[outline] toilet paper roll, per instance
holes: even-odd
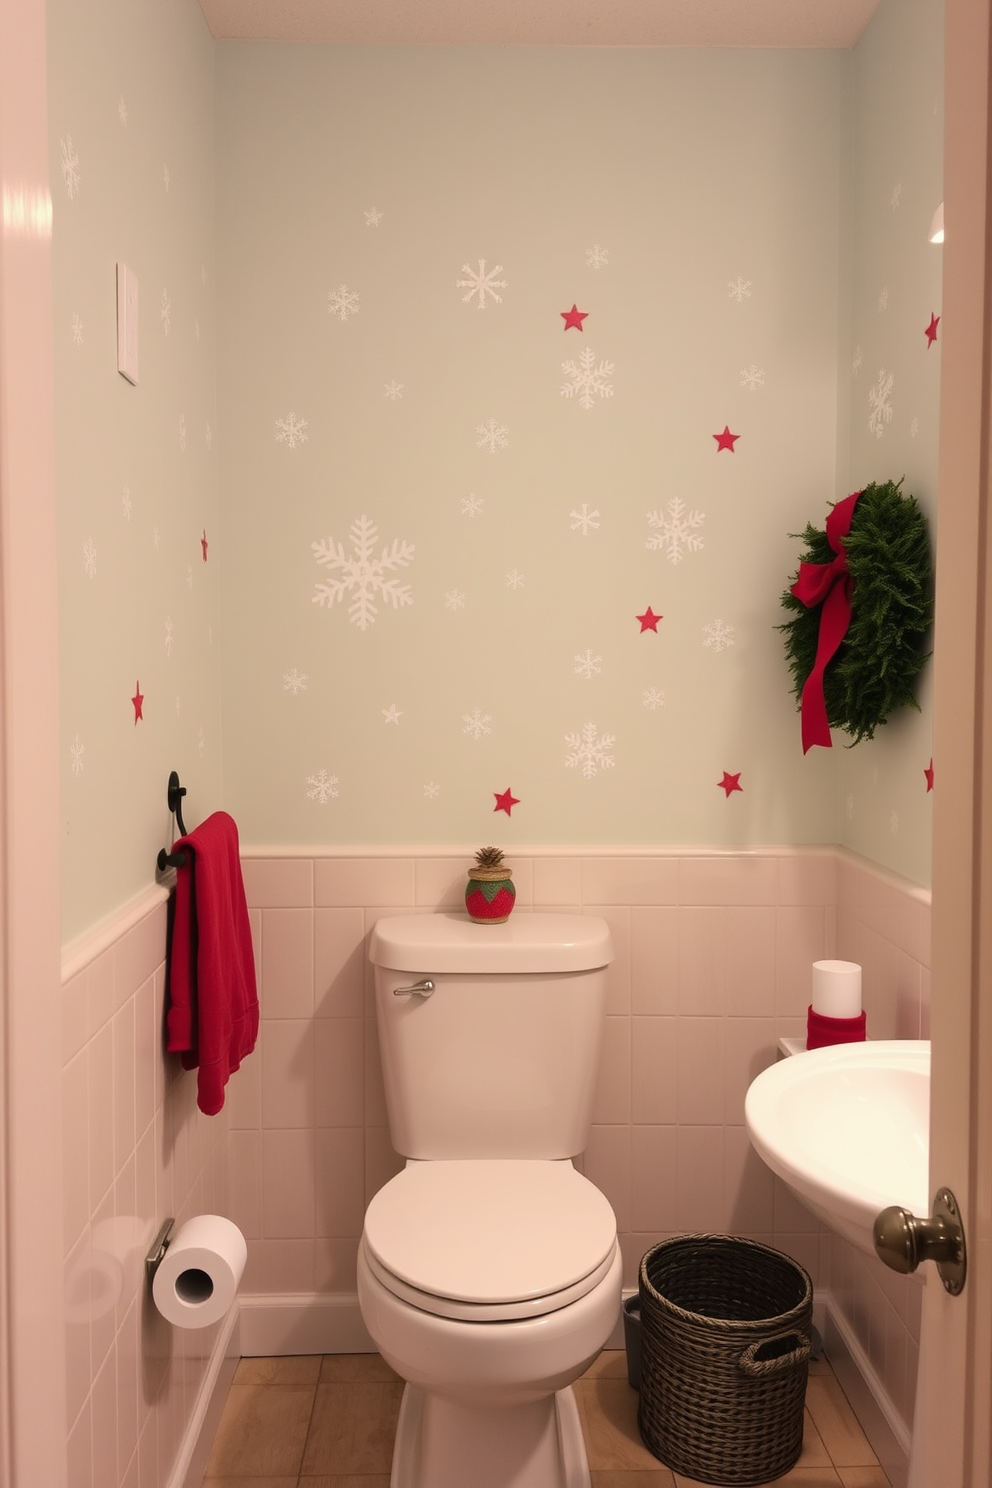
[[[172,1239],[155,1272],[152,1288],[154,1302],[159,1312],[168,1322],[183,1328],[202,1328],[221,1320],[231,1307],[243,1274],[247,1256],[246,1240],[237,1226],[223,1216],[199,1214],[182,1225]]]
[[[859,1017],[862,1010],[862,967],[856,963],[838,960],[823,960],[812,963],[812,1010],[821,1016],[846,1019]]]

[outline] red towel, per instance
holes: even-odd
[[[219,811],[174,844],[173,852],[185,852],[186,863],[178,867],[169,971],[168,1051],[181,1053],[184,1069],[198,1069],[197,1103],[201,1111],[212,1116],[222,1109],[227,1080],[256,1045],[259,1011],[250,925],[241,871],[237,827],[231,816]]]

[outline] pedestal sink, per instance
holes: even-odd
[[[785,1057],[758,1075],[747,1090],[744,1115],[751,1143],[765,1162],[815,1215],[863,1250],[873,1254],[873,1222],[880,1211],[896,1204],[916,1215],[929,1214],[928,1174],[930,1042],[893,1040],[839,1045]]]

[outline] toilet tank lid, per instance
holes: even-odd
[[[523,913],[518,910],[506,923],[491,925],[472,921],[467,914],[455,912],[389,917],[377,920],[372,932],[368,959],[375,965],[408,972],[465,972],[481,974],[576,972],[604,967],[615,958],[609,927],[601,918],[566,914]]]

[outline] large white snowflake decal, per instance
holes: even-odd
[[[508,430],[507,426],[496,423],[495,419],[491,418],[484,424],[480,424],[475,431],[478,435],[477,446],[492,454],[508,446]]]
[[[574,654],[574,671],[588,680],[602,672],[602,655],[593,655],[591,648],[587,648],[586,653]]]
[[[348,289],[346,285],[342,284],[328,295],[328,313],[339,318],[342,322],[347,320],[350,315],[358,314],[360,309],[358,293]]]
[[[704,636],[703,645],[718,653],[734,645],[734,626],[725,623],[719,618],[704,625],[703,630]]]
[[[495,303],[501,303],[502,296],[496,290],[507,287],[507,280],[494,278],[502,271],[502,265],[497,265],[487,273],[484,259],[479,259],[478,270],[473,270],[468,263],[463,264],[461,271],[470,277],[456,281],[456,287],[467,289],[467,293],[462,296],[462,302],[469,303],[474,298],[478,298],[478,309],[486,309],[487,295],[491,297]]]
[[[642,703],[645,708],[654,711],[665,705],[665,696],[664,692],[655,687],[648,687],[642,693]]]
[[[378,614],[375,596],[380,596],[395,609],[414,603],[410,587],[392,576],[396,570],[406,567],[414,557],[414,546],[399,538],[383,547],[378,556],[373,553],[378,540],[377,525],[363,514],[351,525],[350,534],[353,552],[349,553],[331,537],[311,544],[317,563],[341,572],[343,576],[318,583],[311,602],[330,608],[349,593],[352,597],[348,610],[350,621],[363,631],[373,624]]]
[[[609,250],[596,243],[590,248],[586,250],[586,264],[596,270],[600,268],[608,265],[608,258]]]
[[[307,798],[316,800],[321,806],[326,805],[330,799],[338,797],[338,777],[328,775],[325,769],[321,769],[314,774],[307,776],[305,781]]]
[[[476,741],[492,732],[491,726],[492,716],[488,714],[483,714],[477,706],[471,714],[467,713],[462,715],[463,728],[462,732],[469,735]]]
[[[594,350],[587,348],[581,352],[577,361],[572,359],[562,363],[562,369],[570,380],[561,386],[561,396],[570,399],[577,395],[580,405],[587,410],[594,406],[597,398],[608,398],[613,396],[612,376],[615,364],[601,359],[597,366]]]
[[[574,509],[569,513],[572,531],[580,531],[583,537],[588,536],[591,530],[597,530],[601,526],[599,509],[590,509],[588,503],[583,503],[579,509]]]
[[[172,310],[170,298],[166,289],[163,289],[161,297],[160,308],[160,318],[164,334],[168,337],[171,326],[171,316]]]
[[[656,510],[647,513],[648,524],[658,530],[646,540],[648,549],[661,549],[673,564],[681,562],[686,552],[695,552],[703,547],[703,540],[696,530],[705,522],[705,514],[699,511],[687,511],[685,503],[680,497],[674,497],[667,504],[667,516]]]
[[[614,767],[615,761],[611,751],[615,744],[615,735],[609,734],[599,735],[596,724],[590,722],[583,725],[580,732],[566,734],[565,741],[569,751],[565,760],[566,767],[580,769],[584,778],[589,779],[595,776],[599,770]]]
[[[753,362],[749,368],[741,369],[741,385],[751,391],[756,391],[764,386],[765,380],[764,370],[760,368]]]
[[[893,411],[890,400],[894,381],[894,374],[885,372],[885,368],[881,369],[875,382],[868,394],[870,413],[868,423],[869,430],[879,439],[883,436],[885,425],[892,421]]]
[[[735,299],[738,304],[742,303],[745,298],[750,298],[752,293],[752,283],[739,275],[733,280],[728,282],[729,297]]]
[[[84,569],[88,577],[91,579],[95,577],[97,570],[97,551],[93,542],[92,537],[88,537],[83,546],[83,557]]]
[[[275,421],[276,435],[276,441],[283,443],[292,451],[299,445],[307,441],[307,420],[299,417],[292,410],[288,415]]]
[[[70,757],[72,775],[78,775],[83,772],[85,747],[77,730],[70,747]]]
[[[307,691],[308,675],[300,672],[297,668],[293,667],[290,671],[283,676],[283,682],[284,690],[291,692],[292,696],[297,696],[301,692]]]
[[[61,151],[61,168],[69,199],[73,201],[79,192],[80,186],[79,158],[73,146],[71,135],[67,135],[60,143]]]

